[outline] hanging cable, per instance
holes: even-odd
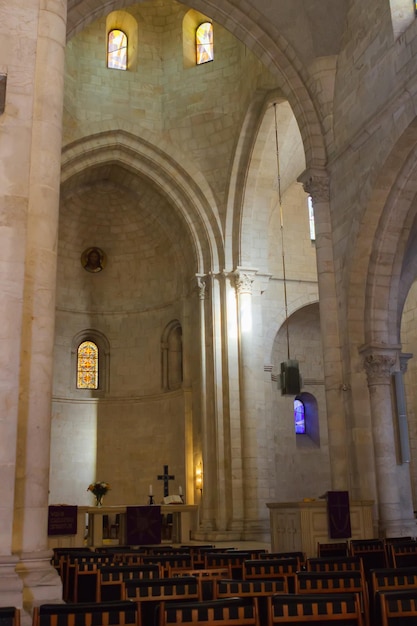
[[[279,144],[276,102],[274,105],[275,137],[276,149],[277,175],[278,192],[280,223],[281,242],[282,254],[283,283],[284,291],[284,298],[285,320],[287,344],[287,358],[290,359],[289,333],[288,314],[287,292],[286,283],[286,268],[285,263],[284,240],[284,231],[283,212],[282,201],[281,186],[280,165]]]

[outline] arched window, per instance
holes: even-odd
[[[298,399],[294,399],[294,416],[295,434],[305,434],[306,430],[305,417],[305,407],[303,402]]]
[[[98,389],[98,382],[99,370],[98,366],[99,362],[99,353],[98,346],[93,342],[88,340],[83,342],[78,346],[77,355],[77,389]]]
[[[196,61],[197,65],[203,64],[213,60],[214,56],[213,39],[213,27],[212,23],[208,22],[204,22],[200,24],[196,30]]]
[[[125,33],[118,29],[113,29],[108,34],[107,59],[107,67],[112,69],[127,70],[127,37]]]
[[[182,336],[182,329],[178,320],[174,320],[166,326],[161,339],[162,359],[162,386],[165,391],[172,391],[180,388],[183,381],[183,359]]]
[[[312,197],[308,195],[307,201],[308,205],[309,221],[310,235],[310,239],[311,241],[315,241],[316,237],[315,232],[315,227],[314,210],[313,206]]]

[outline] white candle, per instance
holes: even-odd
[[[181,497],[182,493],[182,488],[183,487],[179,486],[179,494]]]
[[[149,495],[151,496],[153,495],[153,491],[151,483],[149,486]]]

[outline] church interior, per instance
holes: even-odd
[[[94,498],[89,486],[97,481],[109,483],[103,505],[116,508],[163,503],[167,495],[177,496],[197,514],[187,537],[194,542],[276,545],[283,530],[271,529],[271,513],[284,504],[319,502],[328,491],[348,492],[351,504],[370,506],[372,538],[416,537],[417,483],[417,170],[417,4],[411,0],[183,0],[58,0],[1,2],[0,129],[0,172],[3,196],[0,225],[1,335],[1,457],[0,606],[31,607],[62,598],[61,582],[50,562],[49,506],[93,507]]]

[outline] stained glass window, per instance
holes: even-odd
[[[108,68],[112,69],[127,70],[127,36],[123,31],[116,29],[109,31],[108,38],[107,63]]]
[[[305,408],[303,403],[301,400],[295,399],[294,402],[294,414],[295,434],[305,434]]]
[[[98,347],[93,341],[84,341],[79,345],[77,353],[77,388],[82,389],[98,389]]]
[[[213,39],[213,25],[209,22],[204,22],[197,28],[196,33],[196,53],[197,65],[206,63],[213,60],[214,56]]]

